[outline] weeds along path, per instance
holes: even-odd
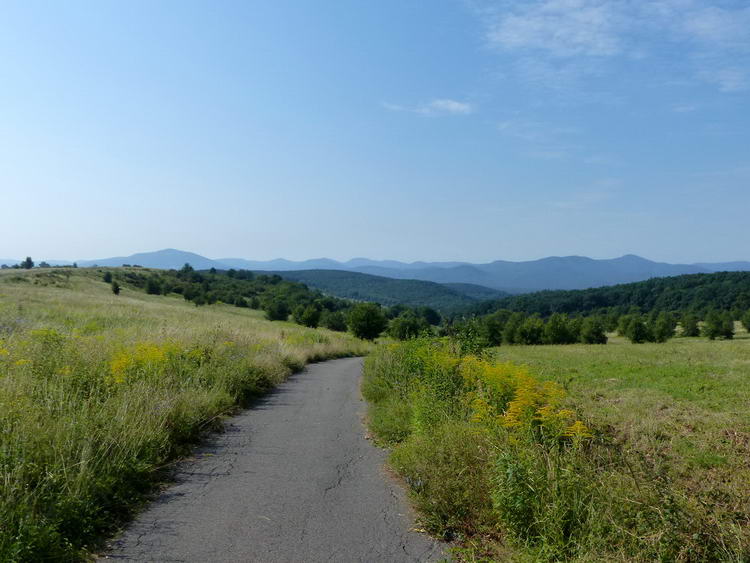
[[[216,436],[177,469],[176,481],[112,543],[110,551],[99,561],[218,562],[312,562],[437,561],[444,557],[441,545],[425,535],[410,531],[413,523],[404,492],[384,471],[385,454],[365,439],[362,418],[366,407],[359,394],[362,360],[355,358],[316,363],[278,387],[249,410],[229,421],[226,432]]]

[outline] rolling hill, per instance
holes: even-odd
[[[477,303],[478,298],[466,293],[470,291],[476,295],[490,292],[495,294],[502,293],[490,289],[473,287],[462,290],[427,281],[394,279],[355,272],[336,270],[303,270],[299,271],[280,271],[272,272],[288,280],[300,282],[336,297],[375,302],[388,306],[399,304],[410,306],[430,306],[442,312],[455,312]]]
[[[301,261],[279,259],[267,261],[256,261],[239,258],[210,259],[194,253],[173,249],[167,249],[154,252],[137,253],[130,256],[77,261],[80,266],[120,266],[124,264],[137,264],[151,268],[176,269],[189,262],[195,269],[228,268],[268,271],[335,270],[363,273],[394,279],[410,279],[446,284],[472,284],[513,293],[523,293],[544,290],[564,290],[583,289],[641,281],[653,278],[723,271],[750,271],[750,262],[741,261],[717,263],[673,264],[652,261],[635,255],[628,255],[617,258],[601,260],[578,256],[550,257],[537,260],[517,262],[499,260],[481,264],[473,264],[462,262],[418,262],[408,263],[391,260],[372,260],[365,258],[357,258],[344,262],[323,258]]]
[[[485,314],[504,309],[546,316],[556,312],[571,314],[586,314],[606,310],[613,310],[619,314],[627,313],[632,306],[644,312],[679,311],[691,311],[703,313],[713,309],[744,313],[750,309],[750,272],[719,272],[708,274],[694,274],[672,277],[656,278],[639,282],[581,290],[546,291],[511,296],[483,303],[472,309],[476,314]]]

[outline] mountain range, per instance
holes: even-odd
[[[388,278],[421,280],[445,284],[469,284],[514,293],[519,293],[549,289],[581,289],[640,281],[652,278],[723,271],[750,271],[750,261],[717,263],[673,264],[653,261],[634,255],[626,255],[618,258],[601,260],[578,256],[550,257],[537,260],[516,262],[500,260],[492,262],[476,264],[465,262],[415,262],[409,263],[392,260],[372,260],[365,258],[356,258],[343,262],[324,258],[296,261],[281,259],[258,261],[236,258],[210,259],[194,253],[173,249],[134,254],[130,256],[77,261],[79,266],[120,266],[124,264],[137,264],[145,267],[171,269],[190,263],[195,269],[230,268],[262,271],[337,270],[375,275]],[[19,263],[19,260],[7,260],[7,264]]]

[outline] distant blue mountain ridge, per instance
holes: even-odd
[[[210,259],[194,253],[175,249],[165,249],[160,251],[139,253],[128,256],[77,261],[78,266],[121,266],[125,264],[136,264],[149,268],[177,269],[188,263],[196,269],[244,269],[258,271],[341,270],[399,279],[413,279],[446,284],[470,284],[515,293],[552,289],[580,289],[640,281],[652,278],[698,273],[710,273],[720,271],[750,271],[750,261],[716,263],[674,264],[653,261],[634,255],[627,255],[612,259],[594,259],[580,256],[550,257],[537,260],[516,262],[500,260],[487,263],[476,264],[465,262],[419,262],[407,263],[394,260],[373,260],[365,258],[354,258],[345,262],[324,258],[296,261],[281,259],[259,261],[236,258]],[[0,264],[17,264],[20,260],[0,260]],[[63,264],[66,262],[45,260],[52,264]]]

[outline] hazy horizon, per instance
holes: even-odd
[[[287,260],[293,262],[328,259],[343,263],[358,259],[377,261],[385,261],[392,260],[407,263],[423,262],[427,263],[450,262],[462,262],[474,264],[490,263],[497,261],[523,262],[534,261],[549,258],[560,258],[579,257],[597,260],[610,260],[632,255],[652,261],[674,264],[685,264],[735,262],[750,261],[750,259],[739,257],[728,260],[695,260],[687,262],[681,262],[666,260],[655,260],[647,256],[631,253],[615,256],[587,256],[578,254],[558,255],[548,255],[516,260],[511,260],[501,257],[484,260],[470,261],[459,259],[434,260],[430,259],[404,260],[399,260],[389,257],[354,256],[341,258],[326,256],[314,256],[298,259],[292,259],[282,256],[278,256],[271,258],[256,258],[252,256],[206,255],[189,250],[170,247],[156,250],[145,250],[116,255],[115,254],[92,257],[79,257],[75,258],[35,256],[30,255],[37,265],[40,261],[67,262],[76,262],[101,260],[119,257],[127,258],[137,254],[146,254],[171,250],[192,253],[216,261],[234,259],[240,259],[263,262],[277,260]],[[16,257],[10,256],[0,257],[0,260],[11,260],[20,261],[29,255],[27,253],[22,256]]]
[[[662,0],[648,4],[605,0],[445,0],[428,5],[393,0],[324,4],[287,0],[209,3],[167,1],[155,3],[117,3],[12,1],[5,4],[0,37],[0,193],[4,212],[0,226],[0,256],[10,259],[92,260],[163,248],[182,248],[206,256],[302,260],[314,257],[483,262],[575,255],[604,258],[633,254],[668,263],[723,262],[747,259],[744,227],[750,202],[750,6],[737,0]]]

